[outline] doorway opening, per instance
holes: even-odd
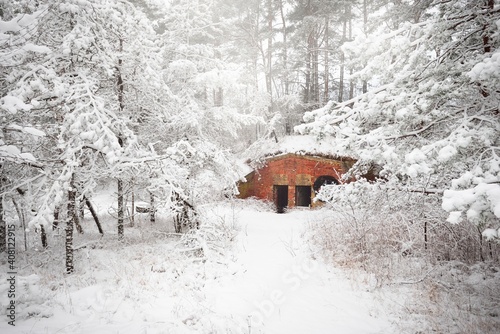
[[[309,207],[311,204],[311,186],[295,186],[295,202],[296,206]]]
[[[273,188],[274,202],[278,213],[284,213],[285,209],[288,205],[288,185],[274,185]]]
[[[317,178],[313,185],[313,190],[314,188],[315,193],[319,192],[320,188],[324,185],[336,184],[337,185],[339,184],[338,180],[331,176],[327,175],[324,175]]]

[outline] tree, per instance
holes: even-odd
[[[127,1],[120,2],[97,0],[89,2],[65,2],[43,1],[33,6],[20,4],[13,11],[12,18],[3,25],[13,37],[4,40],[6,65],[2,70],[2,82],[10,82],[2,90],[2,116],[7,125],[2,129],[1,155],[4,179],[13,180],[8,188],[15,190],[23,185],[30,185],[28,196],[35,215],[30,223],[43,231],[59,214],[59,207],[68,202],[67,229],[68,272],[73,271],[71,263],[72,229],[76,222],[72,213],[75,203],[91,193],[98,180],[114,176],[120,179],[126,174],[119,162],[122,156],[144,155],[132,128],[140,114],[138,105],[154,113],[162,103],[158,98],[163,87],[160,74],[155,64],[159,64],[159,47],[155,45],[154,32],[145,16]],[[29,167],[27,174],[20,177],[9,167],[11,163]],[[20,135],[35,139],[22,141],[21,147],[11,145],[19,141]],[[34,124],[44,127],[45,133],[35,129]]]
[[[139,143],[148,148],[148,152],[124,159],[120,169],[126,169],[132,179],[146,189],[152,201],[166,203],[181,217],[196,215],[196,206],[213,198],[214,192],[232,191],[236,175],[230,167],[233,159],[229,149],[233,147],[242,127],[256,122],[257,118],[245,112],[245,83],[239,67],[222,58],[226,47],[222,41],[226,22],[215,9],[213,1],[181,1],[166,4],[161,10],[164,14],[159,23],[166,28],[162,35],[160,47],[162,54],[161,65],[158,71],[161,75],[157,80],[161,90],[156,96],[151,96],[153,103],[142,100],[133,103],[139,108],[134,127]]]
[[[21,225],[25,223],[25,215],[24,200],[17,202],[15,196],[22,196],[25,192],[22,187],[40,177],[43,166],[35,157],[34,151],[39,144],[39,139],[45,136],[44,132],[36,128],[41,125],[35,123],[29,116],[36,107],[38,102],[34,100],[28,102],[23,98],[31,91],[31,87],[18,88],[16,78],[23,74],[21,68],[25,68],[27,64],[36,67],[49,50],[45,47],[34,42],[35,28],[47,12],[47,8],[43,6],[38,7],[22,2],[16,3],[3,3],[0,9],[1,14],[0,37],[0,124],[3,124],[0,128],[0,193],[3,201],[11,199],[16,208]],[[0,212],[2,218],[0,222],[0,251],[5,250],[5,226],[6,222],[3,218],[6,206],[2,205]],[[19,13],[24,4],[29,11],[26,13]],[[33,82],[31,86],[36,86],[37,82]]]
[[[381,166],[380,177],[392,187],[403,187],[407,189],[443,193],[443,209],[451,213],[448,220],[453,223],[465,218],[482,230],[495,231],[499,228],[500,208],[498,202],[499,143],[498,102],[500,97],[497,89],[498,71],[495,65],[499,44],[496,22],[500,14],[492,0],[478,2],[442,1],[415,2],[405,3],[413,14],[393,19],[398,24],[381,26],[366,38],[362,36],[344,46],[343,50],[352,60],[352,67],[362,67],[353,77],[360,80],[378,82],[372,90],[339,104],[331,104],[305,115],[306,124],[296,129],[301,132],[315,133],[321,137],[334,137],[341,152],[356,156],[359,160],[354,171],[363,174],[369,166]],[[487,232],[490,237],[497,233]]]
[[[36,3],[22,1],[2,6],[1,41],[3,48],[0,52],[5,61],[0,69],[1,93],[0,101],[2,124],[0,135],[1,195],[13,198],[21,223],[28,219],[33,230],[42,231],[42,242],[45,246],[52,229],[64,228],[66,235],[66,273],[75,271],[73,259],[74,226],[78,228],[76,211],[77,203],[88,203],[98,181],[114,179],[117,184],[117,236],[123,240],[127,191],[137,185],[143,186],[155,206],[160,203],[175,211],[188,211],[192,226],[196,226],[196,206],[213,199],[216,192],[220,197],[234,193],[234,182],[237,178],[231,151],[242,127],[254,125],[261,120],[255,114],[265,109],[248,92],[249,80],[242,68],[226,59],[224,34],[229,30],[227,21],[214,10],[213,1],[171,3],[166,9],[166,15],[152,14],[150,2],[94,0],[85,2],[44,0]],[[156,31],[144,12],[160,21]],[[22,193],[23,202],[16,199]]]

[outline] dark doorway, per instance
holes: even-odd
[[[273,188],[274,198],[274,202],[278,213],[284,213],[285,209],[288,205],[288,185],[274,185]]]
[[[321,187],[321,186],[331,184],[339,184],[339,183],[334,177],[326,175],[325,175],[317,178],[313,185],[313,190],[314,188],[315,193],[317,193]]]
[[[295,186],[295,202],[296,206],[310,207],[311,203],[311,187],[309,186]]]

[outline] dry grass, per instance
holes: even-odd
[[[314,248],[332,265],[342,267],[351,272],[353,277],[374,290],[384,291],[383,296],[394,294],[393,300],[380,302],[385,303],[393,302],[402,291],[409,294],[405,303],[399,303],[402,314],[401,330],[406,333],[500,333],[500,244],[490,244],[481,238],[476,226],[464,222],[454,226],[446,223],[446,213],[441,212],[438,199],[426,197],[421,198],[414,194],[394,193],[378,191],[355,197],[345,196],[333,206],[324,208],[323,218],[311,223],[308,235]]]

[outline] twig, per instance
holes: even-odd
[[[197,247],[181,249],[176,250],[179,252],[192,252],[200,250],[203,251],[203,247],[199,246]]]
[[[98,243],[101,240],[95,240],[97,241],[93,241],[86,243],[85,243],[81,245],[73,247],[73,250],[77,250],[85,248],[87,248],[87,246],[90,246]]]
[[[435,268],[432,268],[421,278],[415,281],[408,281],[396,282],[392,283],[393,285],[400,284],[398,285],[409,284],[415,284],[420,283],[425,280],[434,269]]]
[[[169,236],[183,236],[186,234],[184,233],[167,232],[157,231],[153,231],[153,233],[166,235]]]

